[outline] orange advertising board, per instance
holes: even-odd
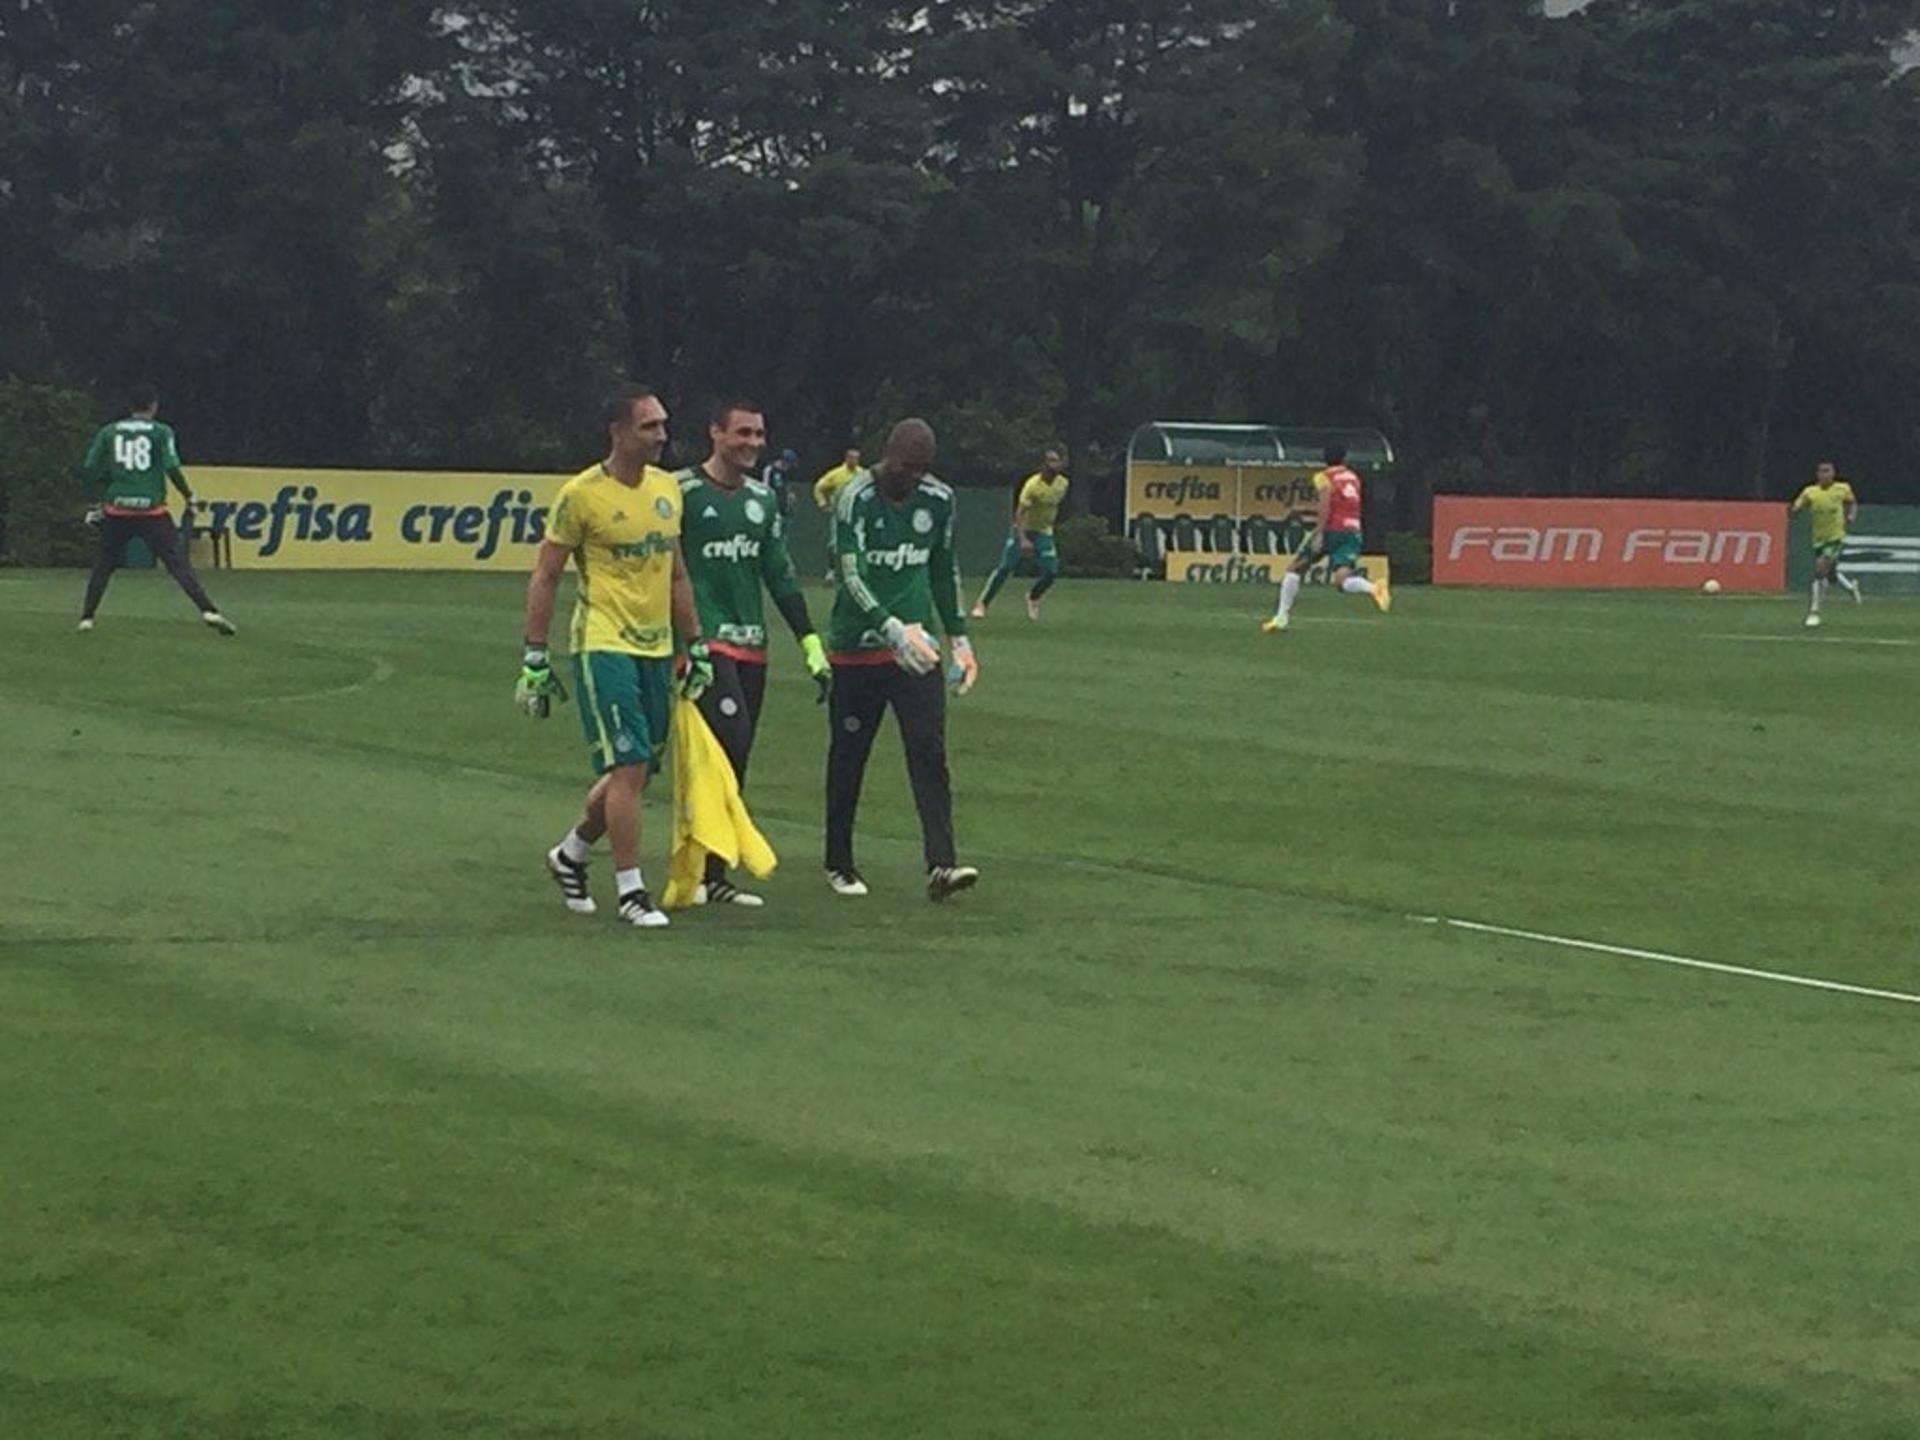
[[[1438,584],[1541,587],[1652,588],[1696,587],[1712,578],[1727,590],[1776,591],[1784,589],[1787,542],[1787,508],[1778,503],[1621,499],[1544,499],[1438,496],[1433,511],[1433,579]]]

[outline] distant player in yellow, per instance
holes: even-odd
[[[1839,564],[1848,528],[1857,514],[1857,501],[1849,482],[1839,478],[1832,462],[1822,461],[1816,466],[1815,482],[1802,489],[1792,504],[1792,510],[1808,509],[1811,514],[1811,534],[1815,563],[1806,627],[1820,627],[1822,606],[1829,580],[1837,580],[1859,604],[1863,600],[1859,584],[1840,572]]]
[[[858,474],[862,473],[862,452],[858,448],[850,447],[844,451],[841,463],[821,474],[813,483],[813,496],[816,506],[831,518],[839,491]],[[824,581],[830,586],[836,582],[837,557],[833,554],[831,538],[829,538],[828,567]],[[831,519],[829,519],[829,537],[831,536]]]
[[[528,589],[525,617],[525,652],[515,700],[530,716],[543,719],[566,692],[550,668],[548,640],[557,587],[570,560],[578,567],[578,592],[568,640],[582,720],[596,781],[587,796],[582,819],[546,854],[547,867],[571,912],[593,913],[586,866],[592,844],[606,833],[612,848],[620,919],[636,926],[657,927],[669,923],[645,889],[640,863],[640,798],[665,753],[677,638],[687,661],[678,689],[695,699],[714,678],[680,546],[682,495],[675,477],[654,465],[666,442],[666,409],[648,387],[627,384],[614,392],[602,407],[610,453],[563,485],[550,511]]]
[[[998,562],[970,613],[972,618],[984,618],[993,599],[1024,557],[1034,558],[1039,574],[1027,597],[1028,618],[1038,620],[1041,600],[1059,576],[1059,561],[1054,529],[1071,482],[1063,470],[1064,452],[1056,446],[1044,452],[1040,470],[1026,478],[1018,493],[1013,523]]]

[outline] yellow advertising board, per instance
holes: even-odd
[[[566,477],[554,475],[280,469],[196,466],[188,473],[196,495],[189,509],[197,548],[208,544],[204,536],[225,534],[222,549],[235,568],[527,569],[544,534],[547,510]]]
[[[1311,478],[1322,467],[1273,465],[1240,468],[1240,512],[1243,517],[1262,516],[1275,521],[1283,521],[1297,516],[1308,521],[1317,518],[1319,507],[1318,495]]]
[[[1129,515],[1148,514],[1160,518],[1182,514],[1198,519],[1238,515],[1239,500],[1238,469],[1230,466],[1187,466],[1156,462],[1130,462],[1127,473]]]
[[[1166,579],[1172,583],[1278,585],[1293,557],[1284,554],[1262,555],[1231,552],[1172,551],[1166,555]],[[1359,560],[1369,579],[1391,582],[1389,560],[1384,554],[1363,554]]]
[[[1141,461],[1129,463],[1127,474],[1127,506],[1129,517],[1147,515],[1161,520],[1183,515],[1202,521],[1224,516],[1242,520],[1258,516],[1280,524],[1296,517],[1309,522],[1318,514],[1318,498],[1311,479],[1319,466],[1297,465],[1176,464]]]

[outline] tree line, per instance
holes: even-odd
[[[592,398],[619,375],[651,380],[676,408],[682,443],[698,445],[700,407],[721,392],[758,396],[776,435],[820,466],[906,412],[932,420],[953,479],[1006,481],[1051,440],[1069,445],[1079,474],[1111,484],[1134,426],[1155,417],[1378,426],[1396,442],[1407,511],[1434,489],[1779,496],[1829,454],[1870,498],[1920,499],[1920,82],[1899,56],[1920,22],[1920,0],[1597,0],[1574,18],[1547,18],[1536,0],[807,0],[20,0],[0,15],[0,378],[83,393],[103,412],[132,379],[156,380],[195,460],[320,465],[563,469],[593,450]]]

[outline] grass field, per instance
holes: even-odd
[[[522,588],[507,576],[215,575],[241,638],[215,640],[158,575],[122,576],[92,636],[71,633],[82,576],[0,572],[0,794],[0,1433],[8,1437],[1525,1437],[1910,1437],[1920,1430],[1920,1256],[1914,1198],[1920,1007],[1416,923],[1434,914],[1919,993],[1920,603],[1839,604],[1816,636],[1789,600],[1402,591],[1393,616],[1313,591],[1288,637],[1258,635],[1262,592],[1067,582],[1034,627],[1011,596],[979,631],[984,680],[951,716],[962,855],[984,869],[978,892],[928,906],[897,744],[882,741],[861,817],[869,900],[838,900],[819,881],[822,716],[783,646],[749,798],[784,860],[764,912],[695,912],[656,934],[565,914],[539,868],[587,779],[573,709],[538,727],[510,709]],[[647,865],[662,872],[665,810],[652,806]]]

